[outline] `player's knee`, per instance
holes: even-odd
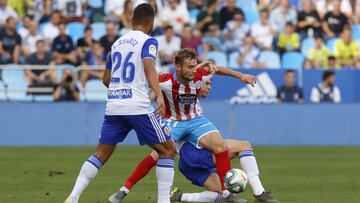
[[[152,151],[150,155],[155,161],[157,161],[159,157],[158,153],[156,151]]]
[[[253,152],[253,148],[250,142],[248,141],[243,141],[243,144],[242,142],[244,150],[252,150]]]
[[[174,158],[176,155],[176,150],[175,146],[170,146],[166,147],[158,151],[157,152],[159,157],[164,158]]]

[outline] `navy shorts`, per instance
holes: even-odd
[[[180,152],[180,157],[178,167],[182,174],[195,185],[203,187],[205,182],[211,174],[217,172],[215,164],[214,164],[212,152],[206,149],[199,149],[194,146],[188,142],[187,142],[182,145]]]
[[[137,135],[138,139],[140,145],[147,145],[163,143],[171,139],[170,132],[170,128],[164,124],[161,118],[152,113],[148,114],[138,115],[117,115],[115,116],[105,115],[103,124],[99,140],[99,143],[104,144],[116,144],[122,142],[126,137],[130,131],[134,129]]]

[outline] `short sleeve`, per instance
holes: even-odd
[[[146,40],[142,48],[141,55],[141,59],[144,60],[146,58],[150,58],[154,60],[155,61],[157,53],[158,47],[158,41],[154,38],[150,38]]]
[[[200,79],[203,83],[204,83],[210,79],[211,79],[212,75],[210,71],[208,69],[204,68],[198,68],[196,71],[195,79],[196,78]]]
[[[108,58],[106,64],[106,70],[111,70],[112,68],[112,62],[111,53],[109,53]]]

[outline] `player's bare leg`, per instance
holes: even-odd
[[[199,143],[201,147],[208,149],[214,153],[216,161],[216,166],[218,174],[220,178],[221,184],[222,189],[225,190],[224,183],[224,178],[226,173],[231,169],[231,165],[228,153],[228,149],[226,145],[224,140],[219,132],[212,132],[200,138]]]
[[[116,147],[116,145],[101,144],[98,144],[95,154],[94,154],[87,159],[84,163],[81,169],[73,189],[71,193],[67,199],[66,198],[65,203],[77,203],[82,193],[91,181],[96,175],[100,169],[109,159],[113,153]]]

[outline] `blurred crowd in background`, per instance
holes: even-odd
[[[360,0],[0,0],[0,64],[49,65],[59,66],[64,65],[82,68],[78,76],[83,86],[91,79],[102,78],[102,70],[93,67],[104,65],[113,42],[120,36],[131,30],[131,21],[133,10],[138,4],[146,2],[151,4],[156,12],[154,28],[151,34],[159,40],[158,70],[162,73],[171,70],[174,55],[180,48],[192,48],[196,50],[200,60],[213,60],[216,64],[236,68],[334,69],[360,69]],[[53,69],[27,69],[25,78],[29,86],[44,84],[56,84],[59,79]],[[64,71],[60,82],[72,81],[71,74]],[[76,86],[67,89],[74,98],[78,98]]]

